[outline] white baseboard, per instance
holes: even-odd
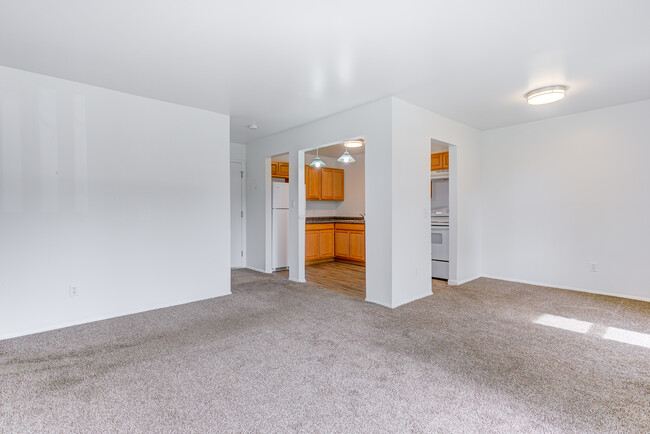
[[[379,305],[390,309],[391,307],[390,305],[385,303],[381,301],[376,300],[369,298],[367,298],[363,301]]]
[[[648,302],[650,302],[650,298],[613,293],[569,286],[563,286],[541,282],[531,281],[522,279],[518,279],[501,276],[489,275],[486,274],[481,277],[493,279],[513,282],[546,287],[588,293],[630,299]]]
[[[466,283],[477,279],[481,277],[483,277],[479,275],[467,279],[459,280],[448,280],[448,285],[452,286],[456,286],[461,285]]]
[[[8,334],[0,335],[0,341],[49,331],[75,326],[103,320],[111,319],[150,311],[202,301],[231,294],[231,290],[226,293],[220,294],[210,297],[202,298],[188,301],[184,301],[180,303],[164,304],[151,307],[133,309],[114,314],[109,314],[60,323],[16,332],[12,332]]]
[[[254,271],[260,272],[266,274],[271,274],[273,273],[269,273],[265,270],[250,266],[246,267],[243,267]]]
[[[401,302],[396,303],[392,306],[390,307],[395,308],[407,304],[425,297],[433,295],[430,288],[425,292],[416,296],[405,299],[400,301]]]

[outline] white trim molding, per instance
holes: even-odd
[[[484,275],[480,277],[526,284],[550,288],[574,291],[607,296],[650,302],[650,298],[635,296],[613,293],[569,286],[561,286],[547,283],[511,278],[502,276]]]

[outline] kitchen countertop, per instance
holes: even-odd
[[[330,217],[306,217],[306,224],[313,224],[336,223],[361,224],[365,224],[365,219],[362,217],[339,217],[334,216]]]

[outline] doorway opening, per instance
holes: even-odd
[[[431,266],[432,292],[446,288],[449,282],[455,280],[456,270],[455,246],[456,234],[456,147],[447,143],[432,139],[430,149],[431,166],[430,185],[431,207]]]
[[[289,161],[289,153],[276,155],[271,157],[271,169],[270,173],[271,179],[271,268],[273,272],[284,272],[289,273],[289,207],[290,201],[289,184],[290,180]]]
[[[304,280],[312,285],[364,299],[366,295],[365,166],[365,141],[362,137],[302,150],[300,161],[304,166],[304,191],[300,189],[300,215],[304,217],[304,255],[299,262],[303,268]]]

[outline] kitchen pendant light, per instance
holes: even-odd
[[[317,168],[324,167],[327,165],[319,158],[318,153],[318,148],[316,148],[317,154],[316,158],[311,162],[309,166]]]
[[[353,157],[348,151],[348,144],[346,141],[345,146],[345,152],[339,157],[337,161],[345,163],[353,163],[356,161]]]
[[[549,86],[537,89],[531,91],[526,94],[526,99],[530,105],[539,105],[552,103],[563,99],[565,95],[567,90],[567,86],[561,85],[557,85],[553,86]]]

